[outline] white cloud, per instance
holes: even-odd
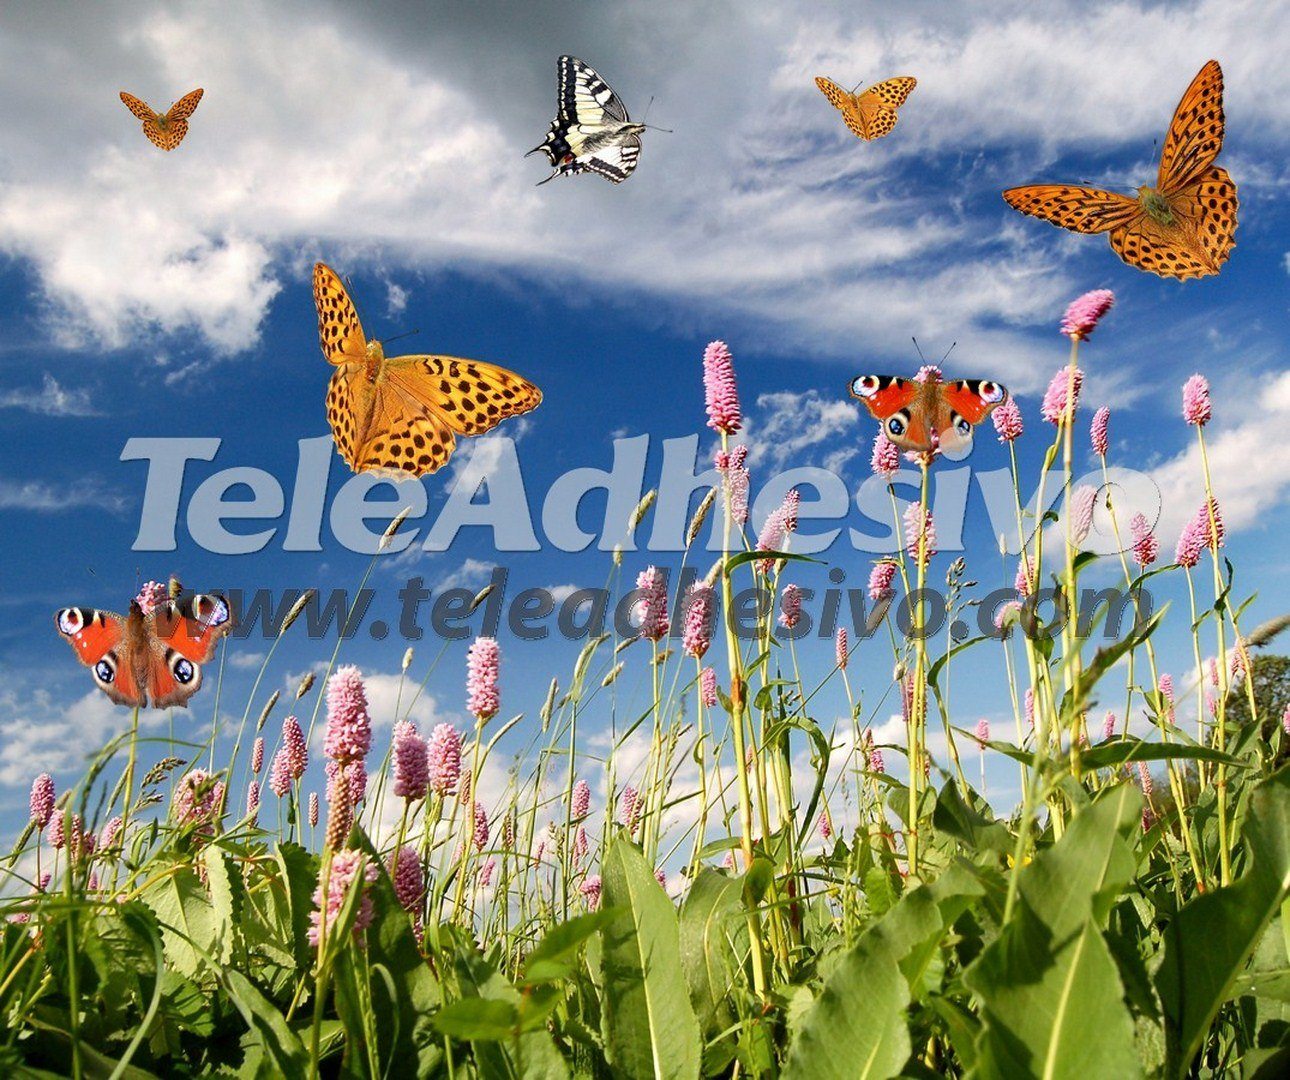
[[[865,436],[861,429],[861,412],[849,400],[812,389],[801,393],[786,391],[760,394],[742,436],[749,446],[749,465],[754,468],[768,463],[773,473],[806,462],[809,452],[821,447],[826,449],[824,465],[835,470],[858,453]]]
[[[41,389],[17,389],[0,392],[0,408],[16,408],[46,416],[65,416],[84,417],[98,415],[91,402],[89,392],[83,388],[75,389],[64,388],[52,375],[45,373]]]
[[[92,483],[79,482],[73,485],[58,487],[44,481],[28,481],[24,482],[0,480],[0,509],[45,513],[53,513],[81,507],[95,507],[119,513],[124,507],[124,500],[116,495],[97,490]]]

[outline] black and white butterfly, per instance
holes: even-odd
[[[594,172],[614,183],[620,183],[631,175],[637,164],[642,146],[640,136],[647,125],[632,122],[622,101],[596,71],[574,56],[561,56],[558,61],[558,109],[544,142],[528,153],[545,152],[555,171],[540,184],[559,176]]]

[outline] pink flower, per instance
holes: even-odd
[[[304,734],[298,719],[293,715],[284,718],[281,735],[281,748],[279,752],[284,754],[284,766],[291,779],[298,780],[302,778],[307,768],[309,759],[308,750]]]
[[[731,353],[724,342],[714,341],[706,347],[703,358],[703,377],[709,428],[727,435],[739,432],[742,418]]]
[[[587,833],[585,827],[579,826],[575,833],[572,848],[572,852],[576,863],[581,864],[582,860],[586,857],[589,847],[589,843]]]
[[[889,598],[894,595],[892,584],[898,568],[896,562],[889,560],[878,561],[872,568],[868,581],[867,594],[873,601],[878,602]]]
[[[268,786],[280,798],[285,796],[289,790],[292,782],[292,776],[289,764],[289,756],[287,747],[283,746],[275,754],[270,767]]]
[[[111,849],[118,843],[124,822],[120,814],[110,819],[105,825],[101,833],[101,848],[105,850]]]
[[[1211,497],[1199,510],[1197,516],[1197,525],[1203,544],[1214,551],[1224,546],[1225,534],[1225,528],[1217,500]]]
[[[1020,612],[1023,607],[1022,603],[1017,600],[1010,600],[1001,605],[996,611],[994,616],[993,623],[997,630],[1003,630],[1004,627],[1010,615],[1014,612]]]
[[[202,833],[210,833],[224,797],[224,783],[213,778],[206,770],[198,768],[190,771],[179,780],[172,797],[171,812],[177,824],[197,826]]]
[[[1148,765],[1145,761],[1136,762],[1140,783],[1144,796],[1150,799],[1153,793],[1153,782]]]
[[[743,525],[748,519],[749,476],[744,464],[747,454],[747,447],[738,445],[728,452],[718,451],[714,459],[714,464],[721,476],[729,507],[730,516],[733,523]]]
[[[589,812],[591,792],[589,785],[585,779],[580,779],[573,785],[571,803],[571,812],[574,820],[585,818]]]
[[[643,808],[636,789],[630,786],[625,786],[620,796],[619,811],[619,822],[627,828],[629,834],[634,836],[639,825],[640,815]]]
[[[495,716],[501,706],[498,684],[500,661],[499,645],[495,639],[488,637],[477,637],[467,653],[467,711],[480,720],[487,720]]]
[[[486,889],[490,886],[492,878],[496,865],[496,859],[489,858],[480,868],[477,873],[479,887]]]
[[[865,760],[866,770],[873,773],[885,773],[885,764],[881,750],[875,743],[871,731],[866,731],[862,745],[862,749]]]
[[[1217,658],[1212,657],[1207,660],[1206,671],[1210,684],[1216,689],[1219,687],[1219,674]]]
[[[1090,439],[1093,450],[1099,457],[1105,457],[1108,451],[1109,443],[1108,429],[1110,414],[1109,406],[1102,405],[1095,413],[1092,420],[1090,431]]]
[[[733,871],[735,868],[735,858],[733,850],[727,850],[722,861],[722,868]]]
[[[260,805],[260,786],[258,780],[253,779],[248,782],[246,805],[246,816],[254,822],[258,818],[258,814]]]
[[[1208,380],[1202,374],[1193,374],[1184,385],[1182,394],[1183,400],[1183,417],[1188,424],[1201,427],[1208,423],[1212,416],[1212,407]]]
[[[785,538],[785,531],[782,508],[777,508],[767,516],[757,540],[756,549],[763,552],[777,552],[783,549]],[[763,574],[770,574],[777,560],[770,558],[756,561],[757,569]]]
[[[49,773],[42,773],[33,782],[29,798],[30,820],[36,824],[38,830],[44,830],[49,823],[54,813],[56,795],[54,782]]]
[[[907,552],[915,562],[925,566],[937,552],[936,547],[937,538],[932,513],[917,503],[911,503],[905,512],[903,518]]]
[[[317,792],[311,792],[309,796],[308,805],[308,819],[311,827],[317,827],[320,816],[320,801]]]
[[[315,910],[310,913],[310,927],[308,934],[310,944],[316,947],[339,917],[351,889],[363,889],[363,883],[374,883],[379,873],[376,863],[368,862],[365,853],[355,850],[338,851],[332,856],[329,868],[325,860],[320,871],[319,884],[313,895]],[[362,934],[372,922],[373,904],[370,895],[363,894],[359,900],[355,912],[352,930],[355,941],[361,941]],[[324,881],[327,890],[325,903],[323,896]]]
[[[334,761],[328,761],[325,766],[325,772],[329,782],[334,781],[337,776],[344,775],[349,788],[349,801],[351,806],[357,806],[365,796],[368,777],[364,762],[356,760],[344,766]]]
[[[701,698],[705,706],[711,708],[717,706],[718,702],[716,676],[715,670],[710,667],[706,667],[701,670],[699,683]]]
[[[1290,735],[1290,705],[1287,706],[1283,714],[1282,724],[1283,722],[1283,728],[1287,735]]]
[[[975,737],[979,745],[983,750],[990,739],[990,728],[989,721],[984,718],[978,721],[975,730]]]
[[[1151,565],[1157,560],[1159,552],[1159,543],[1144,515],[1138,512],[1131,520],[1130,527],[1132,538],[1132,550],[1133,556],[1138,565],[1145,568]]]
[[[1035,697],[1033,688],[1027,688],[1024,695],[1024,711],[1027,722],[1029,728],[1033,730],[1035,726]]]
[[[685,598],[682,637],[682,647],[685,654],[701,660],[710,646],[715,620],[715,596],[713,587],[702,581],[697,581],[690,588]]]
[[[516,823],[514,810],[510,809],[503,815],[501,831],[501,845],[506,850],[513,850],[515,845],[515,835]]]
[[[423,799],[428,791],[430,779],[427,746],[419,734],[415,724],[405,720],[395,724],[392,734],[393,768],[393,790],[395,795],[410,801]]]
[[[831,839],[834,831],[830,815],[827,809],[821,812],[818,821],[818,829],[821,839],[826,842]]]
[[[1014,399],[1010,398],[998,407],[992,414],[992,419],[1001,443],[1011,443],[1021,436],[1024,430],[1023,419],[1019,408]]]
[[[1055,425],[1063,424],[1068,409],[1067,394],[1070,383],[1070,372],[1068,368],[1061,368],[1053,377],[1045,393],[1041,407],[1041,414],[1044,420]],[[1078,400],[1082,386],[1083,374],[1082,370],[1077,368],[1074,373],[1074,392],[1070,410],[1072,414],[1078,407]]]
[[[451,724],[441,723],[434,728],[429,738],[428,749],[429,783],[432,790],[441,797],[455,793],[461,773],[461,736]]]
[[[845,627],[839,627],[835,636],[835,661],[838,668],[842,670],[846,669],[849,658],[848,635]]]
[[[1022,552],[1014,581],[1014,587],[1018,594],[1023,597],[1029,596],[1035,584],[1034,577],[1034,570],[1027,552]]]
[[[1176,546],[1175,553],[1175,561],[1178,565],[1189,568],[1197,566],[1205,544],[1205,532],[1201,528],[1197,519],[1193,518],[1183,529]]]
[[[889,480],[900,469],[900,456],[898,448],[888,439],[884,433],[880,432],[874,440],[871,458],[871,467],[874,474]]]
[[[473,815],[474,821],[472,839],[477,850],[482,851],[487,846],[490,834],[488,816],[486,811],[482,804],[475,802],[473,806]]]
[[[797,488],[792,488],[785,494],[781,509],[784,528],[786,533],[795,533],[798,529],[801,496]]]
[[[251,760],[251,769],[254,775],[258,775],[261,771],[263,767],[265,748],[265,743],[263,737],[257,737],[253,744]]]
[[[921,383],[934,382],[942,382],[942,373],[941,368],[937,365],[924,364],[919,369],[915,376],[913,381]]]
[[[1114,304],[1115,298],[1111,290],[1102,289],[1091,291],[1079,297],[1069,305],[1061,322],[1060,333],[1073,339],[1087,338]]]
[[[389,866],[389,872],[394,892],[399,903],[406,911],[413,912],[418,908],[424,894],[424,876],[420,860],[414,847],[405,844],[392,854]]]
[[[1081,485],[1072,491],[1070,497],[1071,531],[1071,540],[1077,547],[1084,542],[1091,531],[1097,493],[1096,489],[1088,485]]]
[[[1175,701],[1175,689],[1173,677],[1167,673],[1160,676],[1159,685],[1159,692],[1171,706]]]
[[[669,630],[667,581],[665,573],[651,565],[638,575],[636,584],[640,597],[636,606],[640,616],[639,637],[657,642],[666,636]]]
[[[1238,683],[1245,677],[1248,672],[1249,659],[1247,650],[1243,641],[1238,638],[1234,643],[1231,659],[1229,663],[1231,678],[1234,683]]]
[[[351,664],[336,669],[329,682],[327,693],[328,719],[324,748],[326,755],[334,761],[343,764],[365,758],[371,747],[371,725],[366,694],[359,669]]]
[[[1103,740],[1109,740],[1113,738],[1117,724],[1117,719],[1114,712],[1108,711],[1105,716],[1103,728]]]
[[[169,590],[167,585],[156,581],[148,581],[142,585],[133,603],[138,605],[145,616],[151,614],[155,608],[169,600]]]
[[[602,888],[601,876],[593,875],[586,878],[579,887],[579,892],[589,910],[595,910],[600,907]]]
[[[784,587],[781,597],[781,613],[778,620],[781,626],[790,630],[796,627],[801,617],[801,593],[797,585],[789,584]]]

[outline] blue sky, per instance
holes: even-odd
[[[65,782],[128,717],[99,697],[52,626],[52,610],[70,603],[122,610],[140,580],[177,573],[192,587],[353,586],[368,561],[329,542],[322,554],[209,555],[181,530],[176,552],[134,552],[145,466],[118,460],[131,436],[222,437],[218,459],[195,469],[183,497],[220,466],[261,467],[290,489],[298,440],[325,434],[325,366],[318,349],[307,271],[320,256],[349,276],[370,337],[420,331],[394,348],[501,361],[543,386],[542,408],[498,433],[515,438],[535,520],[551,481],[573,467],[609,468],[614,435],[703,436],[699,356],[712,337],[731,343],[749,422],[755,488],[779,466],[834,462],[853,491],[865,477],[873,425],[843,401],[847,380],[859,371],[914,373],[913,335],[936,357],[956,341],[948,372],[1005,381],[1019,398],[1029,430],[1018,446],[1029,478],[1043,453],[1037,402],[1066,351],[1054,328],[1066,301],[1091,287],[1113,288],[1120,302],[1085,351],[1086,405],[1112,404],[1113,462],[1151,473],[1166,494],[1161,542],[1166,554],[1200,495],[1192,434],[1179,420],[1179,386],[1197,369],[1214,383],[1211,453],[1242,595],[1259,591],[1249,624],[1285,608],[1290,378],[1286,368],[1288,86],[1273,12],[1261,4],[1071,4],[1046,17],[1003,2],[947,14],[941,5],[852,5],[846,14],[793,4],[755,15],[740,7],[546,5],[519,13],[496,6],[195,5],[182,13],[110,4],[68,20],[33,8],[9,14],[0,52],[0,89],[11,106],[0,128],[0,383],[0,510],[8,556],[0,565],[0,830],[21,820],[30,776],[49,767]],[[1087,180],[1125,191],[1153,180],[1158,141],[1187,82],[1211,55],[1224,64],[1228,135],[1222,158],[1242,193],[1236,252],[1217,280],[1166,282],[1120,264],[1103,239],[1071,236],[1008,210],[998,192],[1027,181]],[[553,111],[555,56],[578,53],[610,81],[633,111],[676,133],[647,132],[639,171],[619,188],[587,176],[536,187],[546,167],[521,155],[540,140]],[[920,79],[892,137],[867,146],[852,138],[811,80],[825,73],[847,84],[906,73]],[[578,645],[509,643],[504,634],[504,713],[534,716],[552,674],[565,681]],[[169,156],[150,147],[116,97],[123,87],[160,107],[198,84],[207,90],[184,146]],[[607,578],[607,554],[545,551],[506,557],[514,586],[595,586]],[[983,648],[965,656],[953,691],[962,724],[1006,715],[1000,658]],[[451,549],[416,563],[429,582],[481,583],[496,556],[488,532],[464,532]],[[970,574],[991,587],[1011,581],[975,491],[965,536]],[[416,715],[424,722],[461,717],[464,646],[451,646]],[[341,655],[380,676],[381,704],[390,706],[403,643],[358,638]],[[278,651],[265,685],[286,688],[333,646],[294,637]],[[230,651],[224,701],[239,718],[263,644],[247,640]],[[890,650],[876,640],[855,659],[866,700],[876,705],[890,683]],[[473,455],[493,452],[464,441],[455,467],[425,481],[432,516]],[[1191,670],[1183,617],[1162,637],[1165,670]],[[840,543],[822,557],[860,583],[870,559]],[[209,686],[176,721],[200,731],[212,716]],[[1005,466],[1004,451],[985,433],[971,461],[977,470]],[[373,578],[386,593],[411,571],[404,557]],[[645,668],[637,659],[621,688],[627,701]],[[425,643],[411,672],[421,674],[435,649]],[[349,475],[333,457],[330,493]],[[632,576],[650,557],[637,552],[623,566]],[[835,694],[820,717],[831,722],[843,699]],[[822,672],[830,649],[804,661]]]

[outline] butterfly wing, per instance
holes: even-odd
[[[116,704],[138,707],[146,706],[146,697],[136,682],[124,635],[125,621],[120,615],[89,608],[65,608],[57,612],[55,618],[57,629],[73,648],[79,660],[90,668],[96,685]]]
[[[853,379],[849,385],[850,394],[864,404],[872,416],[880,421],[882,432],[896,446],[906,450],[923,451],[932,449],[932,428],[918,404],[920,384],[912,380],[892,376],[864,375]]]
[[[448,461],[455,448],[455,436],[446,421],[432,407],[409,392],[393,379],[388,379],[376,390],[368,432],[352,449],[352,456],[345,455],[354,472],[371,472],[394,478],[419,477],[436,471]]]
[[[1228,258],[1233,247],[1239,202],[1236,185],[1225,170],[1219,167],[1211,167],[1189,186],[1169,198],[1171,209],[1176,217],[1187,221],[1216,271]]]
[[[472,436],[486,433],[504,420],[534,410],[542,401],[542,392],[536,385],[511,371],[489,363],[452,357],[409,355],[388,360],[388,380],[411,398],[431,406],[456,434]]]
[[[1217,274],[1233,248],[1238,203],[1236,187],[1224,169],[1212,167],[1189,186],[1169,197],[1169,204],[1173,217],[1172,223],[1164,223],[1146,215],[1127,226],[1111,231],[1110,242],[1117,254],[1128,263],[1161,276],[1183,280]]]
[[[1157,187],[1161,194],[1168,196],[1179,191],[1200,177],[1213,163],[1222,147],[1224,137],[1223,80],[1221,68],[1217,61],[1210,60],[1197,74],[1185,92],[1174,113],[1162,152]]]
[[[121,100],[135,117],[141,121],[156,120],[157,114],[145,103],[136,97],[122,90],[119,95]]]
[[[183,121],[188,119],[196,109],[202,98],[204,91],[201,87],[184,96],[172,105],[167,114],[167,119],[174,121]]]
[[[958,380],[940,384],[936,387],[938,399],[937,417],[938,435],[937,446],[949,456],[965,456],[972,444],[974,428],[1007,400],[1008,390],[1001,385],[989,380]]]
[[[1126,196],[1094,188],[1070,185],[1030,185],[1005,190],[1002,197],[1016,210],[1078,233],[1095,234],[1126,225],[1143,214],[1140,203]]]
[[[147,666],[148,692],[154,708],[183,707],[202,685],[202,665],[213,656],[218,641],[232,628],[232,615],[227,601],[219,595],[206,594],[182,597],[177,601],[158,606],[144,621],[150,651]]]
[[[313,288],[319,323],[320,344],[325,358],[330,364],[367,363],[367,342],[356,310],[339,276],[329,267],[318,261],[313,271]]]
[[[844,111],[852,96],[848,91],[832,80],[826,77],[816,77],[815,83],[820,90],[834,107]]]
[[[642,146],[640,138],[636,135],[627,135],[620,140],[598,148],[595,152],[578,159],[566,170],[569,174],[586,171],[593,172],[616,184],[622,182],[628,178],[637,166]]]
[[[862,97],[872,96],[886,108],[893,110],[898,109],[907,99],[917,85],[917,80],[913,77],[905,76],[888,79],[876,84],[865,91]]]
[[[886,136],[895,126],[898,118],[895,110],[887,107],[866,94],[861,96],[858,105],[859,117],[865,133],[862,137],[869,141]],[[853,131],[857,129],[848,118],[848,124]]]
[[[544,183],[557,176],[593,172],[615,183],[624,181],[636,167],[641,149],[640,139],[634,132],[614,139],[614,129],[629,122],[629,115],[625,105],[603,78],[586,63],[573,56],[561,56],[558,62],[558,94],[557,113],[543,142],[529,153],[543,152],[556,170]]]

